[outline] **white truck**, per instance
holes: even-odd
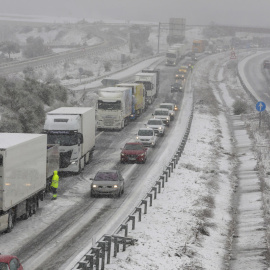
[[[180,60],[184,58],[186,52],[186,48],[185,44],[175,44],[170,47],[169,48],[166,53],[166,65],[171,66],[176,66],[178,64]]]
[[[48,144],[59,144],[60,158],[60,171],[80,173],[81,170],[89,163],[90,157],[94,150],[95,146],[95,109],[90,107],[62,107],[47,113],[45,122],[43,132],[48,135]]]
[[[179,61],[185,57],[186,51],[186,45],[184,44],[175,44],[171,46],[172,49],[176,49],[178,50],[178,54],[179,60],[177,61]]]
[[[174,48],[169,48],[166,53],[166,65],[169,66],[176,66],[179,61],[179,53],[178,49]]]
[[[7,231],[11,231],[17,218],[21,217],[25,219],[35,213],[39,205],[39,199],[43,200],[44,195],[46,188],[46,179],[47,141],[47,136],[43,134],[32,134],[10,133],[0,133],[0,232]]]
[[[145,73],[155,73],[156,75],[156,95],[157,97],[159,92],[160,78],[160,70],[158,69],[143,69],[142,72]]]
[[[146,91],[146,103],[151,104],[152,104],[157,94],[157,77],[156,73],[148,73],[143,72],[135,74],[135,83],[143,83]]]
[[[120,130],[124,128],[128,123],[133,113],[133,100],[132,91],[131,87],[110,87],[104,88],[99,90],[98,93],[99,97],[96,104],[96,111],[97,129],[109,129]]]

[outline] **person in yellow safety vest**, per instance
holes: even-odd
[[[59,179],[58,172],[56,171],[54,171],[54,174],[52,178],[51,188],[53,195],[52,200],[56,200],[57,198],[57,191]]]

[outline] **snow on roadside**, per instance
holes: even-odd
[[[210,61],[202,61],[197,68],[195,80],[195,110],[190,135],[180,161],[162,192],[153,203],[153,207],[148,208],[148,214],[144,215],[141,222],[136,224],[136,229],[128,234],[138,240],[135,245],[128,248],[126,252],[119,252],[110,265],[106,265],[106,269],[141,269],[195,269],[200,268],[210,270],[223,269],[224,258],[227,254],[226,248],[227,236],[231,220],[230,211],[230,203],[232,191],[230,171],[233,165],[230,160],[231,147],[230,140],[230,134],[226,118],[213,94],[209,89],[202,87],[204,70],[212,65],[213,57]],[[209,100],[215,100],[215,103],[209,104]]]

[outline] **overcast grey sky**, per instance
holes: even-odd
[[[43,15],[85,18],[92,18],[104,20],[109,19],[150,21],[157,22],[168,22],[170,17],[175,17],[186,18],[188,24],[208,24],[212,21],[223,24],[240,25],[270,26],[270,0],[0,0],[1,8],[0,13],[12,13],[28,15]]]

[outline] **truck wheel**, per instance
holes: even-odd
[[[129,120],[130,119],[126,118],[124,120],[124,126],[127,126],[129,122]]]
[[[8,227],[6,231],[9,233],[10,232],[11,232],[14,227],[14,216],[13,211],[11,211],[9,212],[8,221]]]
[[[37,203],[38,205],[38,200],[39,199],[35,198],[32,204],[32,214],[36,214],[37,208],[38,208]]]
[[[79,162],[77,174],[80,174],[82,170],[81,167],[81,160],[79,160]]]
[[[90,160],[90,153],[88,152],[85,156],[85,165],[89,164]]]
[[[32,215],[32,206],[30,201],[27,201],[26,206],[26,211],[23,215],[22,217],[25,221],[26,220]]]

